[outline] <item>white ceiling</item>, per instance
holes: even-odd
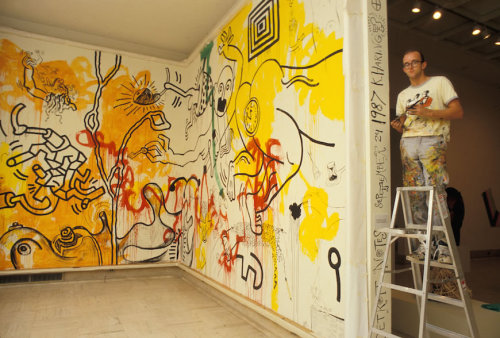
[[[237,0],[0,0],[0,24],[15,29],[87,44],[171,60],[180,61],[188,58],[212,31],[221,23],[225,17],[237,9],[241,1]]]
[[[218,29],[219,25],[229,20],[246,0],[0,0],[0,24],[15,29],[92,45],[98,47],[176,61],[186,60]],[[472,38],[468,32],[472,21],[480,22],[488,25],[498,32],[500,25],[500,0],[423,0],[423,12],[419,15],[412,15],[408,9],[415,0],[387,0],[389,25],[389,47],[395,53],[407,43],[408,32],[418,40],[422,38],[429,42],[423,46],[433,54],[433,64],[441,64],[443,69],[500,87],[500,47],[492,46],[491,42]],[[437,22],[433,22],[429,17],[436,5],[454,12]],[[465,18],[471,18],[471,22]]]

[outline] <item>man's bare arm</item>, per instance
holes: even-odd
[[[456,119],[462,119],[464,114],[463,109],[459,100],[460,99],[455,99],[450,102],[446,108],[442,109],[430,109],[426,108],[419,104],[416,105],[410,109],[406,110],[409,114],[414,115],[425,117],[433,119],[445,119],[449,120]]]

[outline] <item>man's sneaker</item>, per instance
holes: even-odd
[[[425,241],[420,241],[420,243],[417,249],[413,251],[410,255],[407,255],[407,259],[410,260],[418,260],[420,261],[424,260],[426,251],[426,246]]]
[[[437,251],[438,255],[437,260],[439,263],[446,264],[451,264],[452,262],[450,253],[449,248],[446,242],[442,240],[441,239],[438,243],[438,247]]]

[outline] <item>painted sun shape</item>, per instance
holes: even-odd
[[[160,101],[165,91],[158,92],[153,82],[151,82],[148,74],[146,74],[138,81],[133,75],[132,77],[134,81],[129,83],[128,85],[122,84],[124,90],[116,101],[114,108],[122,107],[127,113],[127,115],[134,114],[138,112],[143,113],[156,110],[161,110],[160,106],[164,103]]]

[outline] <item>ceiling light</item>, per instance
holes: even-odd
[[[500,38],[499,36],[495,42],[495,45],[500,46]]]
[[[415,13],[420,13],[421,11],[421,2],[419,1],[415,1],[415,2],[412,8],[412,12]]]
[[[480,26],[479,25],[475,25],[472,31],[472,35],[475,35],[476,36],[480,34],[481,32],[482,31]]]
[[[481,35],[483,39],[487,39],[491,37],[491,32],[487,29],[485,29],[482,33],[482,35]]]
[[[434,20],[438,20],[442,17],[442,13],[441,9],[437,8],[434,12],[432,16]]]

